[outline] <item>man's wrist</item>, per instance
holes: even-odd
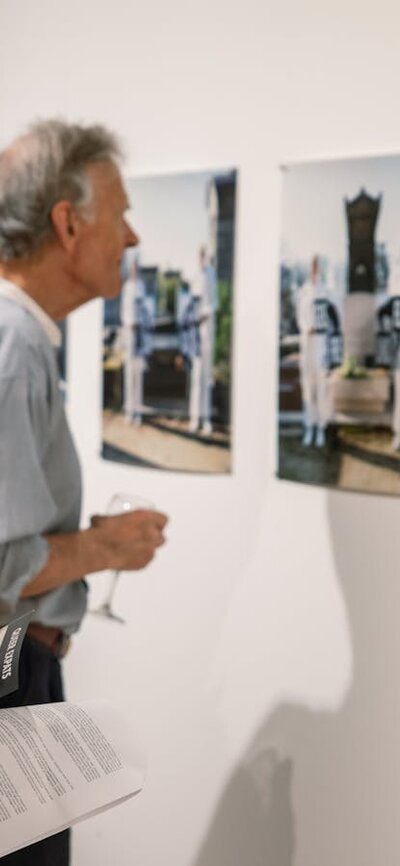
[[[95,526],[81,531],[81,538],[83,558],[87,560],[86,573],[93,573],[114,568],[113,557],[113,552],[109,544],[105,539],[100,527]]]

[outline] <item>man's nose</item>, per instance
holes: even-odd
[[[140,243],[140,239],[138,235],[132,227],[126,222],[125,225],[126,226],[125,245],[127,247],[135,247]]]

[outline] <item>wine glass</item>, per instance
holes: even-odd
[[[147,510],[155,508],[154,504],[144,498],[134,495],[122,493],[118,493],[113,495],[107,506],[106,514],[110,516],[124,513],[128,511],[143,509]],[[99,607],[91,610],[91,613],[108,618],[125,625],[125,620],[113,611],[112,606],[114,596],[120,573],[119,569],[110,573],[110,585],[106,597],[103,602]]]

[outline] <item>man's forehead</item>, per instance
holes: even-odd
[[[110,160],[105,160],[88,164],[86,170],[88,175],[92,182],[95,195],[99,197],[112,195],[120,200],[123,205],[127,207],[129,203],[120,172],[117,166]]]

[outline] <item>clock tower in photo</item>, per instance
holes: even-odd
[[[353,358],[362,366],[370,366],[374,363],[375,349],[375,310],[374,293],[376,288],[375,265],[375,233],[382,197],[373,198],[362,188],[354,200],[345,200],[348,237],[347,295],[344,301],[344,346],[345,356]]]

